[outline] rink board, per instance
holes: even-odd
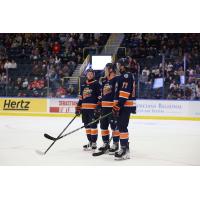
[[[73,117],[74,115],[75,109],[78,99],[74,98],[65,99],[43,98],[0,98],[0,115],[7,116],[37,116],[60,117]],[[168,120],[185,120],[200,121],[200,101],[187,101],[157,100],[136,100],[137,108],[137,114],[131,115],[131,119],[147,119]]]
[[[196,121],[200,121],[200,117],[182,117],[166,116],[143,116],[131,115],[130,119],[144,119],[148,120],[149,118],[149,120],[153,119],[160,120],[187,120]],[[55,114],[49,113],[43,114],[27,113],[0,113],[0,116],[25,116],[42,117],[74,117],[74,114],[69,114],[71,113],[66,114],[62,114],[56,113],[58,114],[53,113]]]

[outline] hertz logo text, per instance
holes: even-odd
[[[24,111],[22,110],[26,111],[24,110],[29,110],[29,107],[30,101],[25,101],[23,100],[19,101],[5,100],[3,110],[19,110]]]

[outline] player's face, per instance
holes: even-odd
[[[87,79],[90,80],[94,79],[94,75],[93,72],[88,72],[87,75]]]
[[[122,65],[118,63],[117,64],[117,68],[120,73],[124,72],[125,71],[125,67]]]
[[[109,76],[109,70],[106,66],[105,71],[105,75],[106,77]]]
[[[118,62],[116,65],[117,67],[118,72],[120,69],[120,64]]]

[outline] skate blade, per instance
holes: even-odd
[[[115,158],[114,160],[119,161],[126,160],[130,159],[130,155],[128,155],[126,156],[120,158],[116,157]]]
[[[115,152],[108,152],[109,155],[115,155]]]
[[[83,149],[83,151],[92,152],[94,152],[98,149],[86,148],[88,149]]]
[[[83,151],[87,152],[92,151],[92,149],[83,149]]]

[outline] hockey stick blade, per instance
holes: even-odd
[[[55,140],[57,139],[53,137],[48,134],[45,133],[44,136],[46,138],[50,140],[56,141]]]
[[[95,152],[91,155],[95,157],[100,156],[106,153],[104,152],[106,151],[98,151],[100,152]]]
[[[110,148],[106,148],[106,149],[102,151],[96,152],[95,152],[91,155],[95,157],[97,156],[100,156],[107,153],[109,149]]]
[[[108,146],[106,146],[106,149],[102,150],[104,151],[95,152],[91,155],[95,157],[97,156],[100,156],[104,154],[106,154],[110,147]],[[109,145],[112,139],[113,139],[113,135],[109,140],[108,145]]]

